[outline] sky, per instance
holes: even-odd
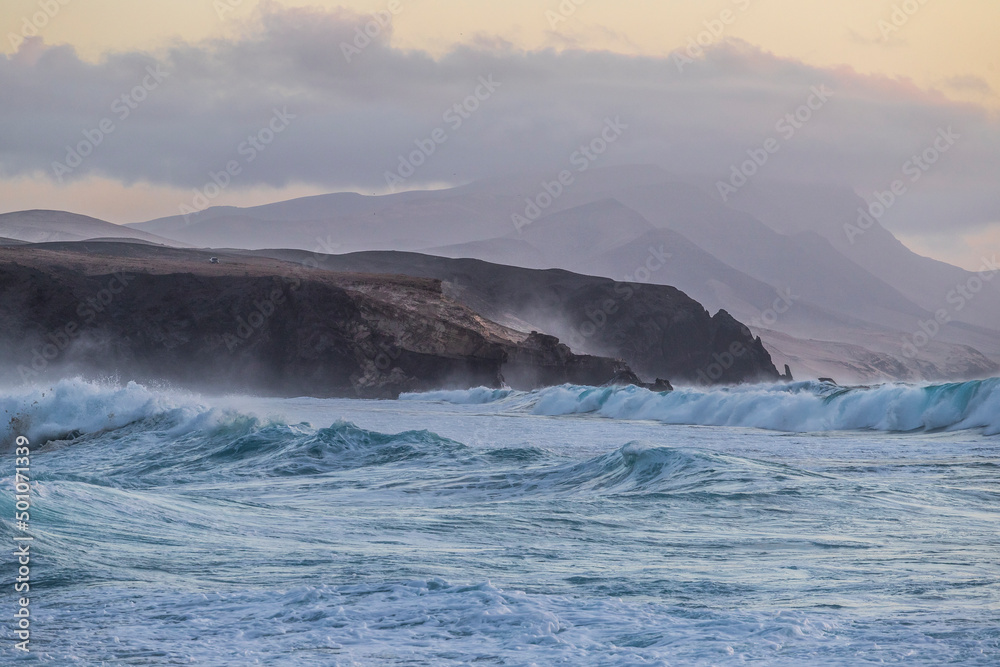
[[[607,163],[650,164],[724,183],[733,169],[773,137],[781,147],[761,170],[761,178],[845,184],[872,202],[899,180],[907,185],[881,221],[913,249],[974,269],[1000,245],[1000,88],[999,3],[994,0],[461,0],[294,1],[204,0],[3,0],[0,20],[0,212],[37,208],[64,209],[122,223],[175,214],[213,183],[226,182],[211,204],[250,205],[339,190],[375,193],[450,185],[527,170],[555,168],[598,133],[608,117],[629,126]],[[385,177],[437,129],[445,139],[402,183]],[[808,122],[777,128],[782,118],[811,103]],[[913,181],[913,157],[937,156]],[[941,134],[955,138],[945,152],[932,149]],[[820,103],[811,91],[829,90]]]

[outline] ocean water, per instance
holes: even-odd
[[[1000,655],[1000,379],[934,387],[897,385],[852,390],[811,383],[655,394],[644,390],[559,387],[531,393],[482,389],[406,396],[396,401],[206,397],[160,388],[66,380],[48,388],[0,391],[0,431],[5,449],[0,516],[5,543],[14,535],[13,436],[32,438],[32,653],[20,654],[8,629],[0,649],[1,664],[211,665],[998,665]],[[1,559],[5,624],[13,617],[14,559],[6,548]]]

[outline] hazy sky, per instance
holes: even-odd
[[[619,115],[632,126],[608,161],[654,163],[675,171],[725,176],[731,165],[774,133],[776,121],[808,100],[813,85],[827,85],[834,95],[783,147],[767,176],[848,183],[866,198],[896,179],[911,156],[925,150],[949,125],[960,138],[888,214],[883,222],[915,248],[969,266],[1000,243],[1000,204],[994,191],[1000,175],[1000,48],[996,40],[1000,3],[995,0],[617,0],[415,0],[255,2],[248,0],[3,0],[0,17],[0,211],[57,207],[124,223],[172,214],[230,160],[241,165],[230,186],[213,203],[246,205],[342,189],[384,193],[386,171],[396,169],[398,157],[440,125],[449,139],[403,187],[433,186],[563,163],[576,144],[590,140],[606,116]],[[443,120],[443,112],[476,91],[478,78],[493,75],[500,85],[457,129]],[[284,107],[293,118],[249,163],[242,141],[264,129]],[[343,53],[373,12],[391,13],[391,24],[358,52]],[[86,139],[102,141],[72,169],[66,148]]]

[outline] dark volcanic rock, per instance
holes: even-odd
[[[565,384],[592,385],[597,386],[611,382],[618,384],[623,374],[631,381],[638,383],[638,379],[623,362],[606,358],[575,354],[555,337],[532,331],[519,347],[510,349],[507,363],[504,367],[504,378],[513,387],[525,386],[538,387]]]
[[[653,383],[649,384],[643,385],[646,389],[656,392],[664,392],[673,391],[674,389],[670,382],[661,378],[657,378]]]
[[[486,319],[443,294],[440,281],[408,277],[341,274],[268,259],[221,257],[218,265],[208,259],[220,254],[113,243],[87,244],[47,244],[0,251],[0,361],[7,380],[52,380],[71,372],[117,376],[121,379],[159,380],[207,390],[254,391],[284,395],[395,397],[401,392],[456,387],[509,385],[524,389],[565,382],[599,385],[612,379],[622,362],[574,354],[549,336],[525,336]]]
[[[635,373],[648,378],[662,377],[690,384],[729,384],[758,381],[777,381],[781,376],[759,338],[754,338],[747,327],[722,310],[712,317],[700,304],[671,286],[619,282],[557,270],[532,270],[467,259],[454,260],[411,253],[389,252],[367,252],[344,255],[320,255],[291,249],[255,253],[299,262],[310,261],[332,270],[391,273],[444,280],[446,292],[476,311],[497,322],[524,329],[530,327],[555,336],[578,352],[622,359]]]

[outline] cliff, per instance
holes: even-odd
[[[675,382],[704,385],[777,380],[782,378],[759,338],[753,337],[748,328],[722,310],[713,316],[699,303],[674,287],[630,282],[621,282],[559,270],[538,270],[500,265],[472,259],[450,259],[414,253],[392,252],[365,252],[342,255],[323,255],[296,250],[254,251],[253,255],[275,257],[334,270],[400,274],[443,281],[445,293],[492,320],[525,331],[534,329],[557,337],[576,352],[623,359],[642,378],[666,378]]]
[[[335,272],[267,258],[221,255],[214,264],[211,253],[114,242],[40,244],[0,249],[0,361],[5,381],[49,381],[68,374],[115,376],[118,380],[163,381],[203,390],[264,392],[268,394],[391,398],[402,392],[448,387],[500,386],[505,382],[522,389],[567,382],[600,385],[616,379],[624,368],[617,360],[574,354],[564,346],[496,324],[445,294],[437,279]]]

